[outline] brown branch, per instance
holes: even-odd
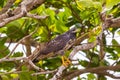
[[[7,58],[11,56],[19,44],[25,40],[26,38],[30,37],[35,33],[37,29],[36,27],[36,30],[33,30],[35,31],[30,34],[24,37],[20,40],[18,42],[13,49],[5,58]]]
[[[120,26],[120,17],[116,18],[106,18],[104,22],[103,21],[103,25],[104,29],[111,28],[109,27],[115,28],[119,28]]]
[[[0,22],[0,27],[2,27],[8,23],[12,21],[25,16],[27,12],[28,12],[33,9],[35,8],[33,7],[37,7],[42,4],[45,0],[23,0],[23,2],[21,2],[21,6],[16,8],[12,11],[11,10],[11,14],[15,15],[11,17],[12,16],[10,16],[6,13],[5,13],[1,15],[0,14],[0,18],[1,24]]]
[[[83,44],[75,47],[72,51],[69,56],[69,59],[72,59],[75,54],[79,51],[82,50],[86,50],[90,49],[94,47],[98,44],[98,43],[97,39],[95,42]]]
[[[41,68],[40,68],[34,64],[31,60],[27,59],[26,58],[26,62],[29,63],[30,67],[31,66],[38,71],[45,71]]]
[[[27,58],[25,57],[17,57],[13,58],[4,58],[0,59],[0,62],[11,61],[23,60]]]
[[[120,25],[120,17],[114,19],[112,19],[112,22],[110,26],[115,27],[113,28],[118,27],[119,29]]]
[[[49,16],[41,16],[34,14],[27,13],[27,16],[31,18],[38,19],[45,19]]]
[[[36,47],[40,44],[36,41],[32,39],[34,38],[29,37],[31,38],[30,40],[30,44],[32,47]],[[17,43],[17,41],[16,40],[12,40],[8,38],[7,37],[6,43],[12,44],[13,43]],[[20,44],[25,45],[25,42],[22,41]],[[0,37],[0,39],[4,38],[6,37]]]
[[[4,58],[0,59],[0,63],[3,62],[8,61],[6,62],[11,61],[17,61],[20,60],[18,61],[22,60],[26,62],[24,63],[27,63],[35,69],[39,71],[45,71],[43,69],[38,67],[30,60],[29,59],[28,57],[16,57],[14,58]]]
[[[1,27],[12,21],[22,17],[22,15],[23,17],[26,11],[26,7],[24,3],[24,2],[23,0],[21,7],[20,11],[21,11],[19,14],[8,18],[2,19],[4,20],[0,23],[0,27]],[[9,15],[8,14],[8,16],[9,16]]]
[[[48,80],[59,80],[60,76],[61,74],[62,76],[62,71],[66,69],[67,68],[63,65],[59,67],[57,73],[50,79]]]
[[[6,12],[7,10],[8,12],[8,9],[12,6],[15,1],[16,0],[8,0],[6,4],[2,9],[0,12],[0,15]]]
[[[100,73],[104,74],[104,73],[108,76],[112,77],[110,76],[111,75],[107,73],[107,75],[105,72],[108,70],[111,70],[116,71],[120,69],[120,65],[115,65],[117,66],[103,66],[92,68],[83,69],[77,70],[72,71],[70,75],[69,73],[69,76],[64,77],[65,80],[67,79],[68,80],[80,75],[80,74],[87,73],[91,73],[102,74]],[[114,76],[114,78],[115,78],[115,77]],[[117,78],[117,77],[116,76],[116,78]]]
[[[30,56],[31,54],[31,48],[30,41],[30,37],[28,37],[25,39],[24,40],[26,51],[26,56]]]
[[[2,27],[8,23],[12,21],[22,17],[24,13],[22,11],[21,13],[12,17],[4,19],[3,20],[0,24],[0,27]]]
[[[47,74],[54,73],[58,70],[55,70],[51,71],[47,71],[35,73],[34,73],[30,75],[34,76],[42,74]]]

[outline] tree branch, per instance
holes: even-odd
[[[0,27],[2,27],[8,23],[12,21],[20,18],[26,16],[26,14],[31,10],[35,8],[33,7],[37,7],[42,4],[45,0],[24,0],[21,2],[21,6],[16,8],[12,11],[10,13],[14,16],[9,16],[9,14],[7,13],[3,13],[5,14],[0,15],[0,19],[1,23],[0,21]],[[30,14],[27,15],[30,16]],[[39,18],[41,18],[40,16]],[[44,18],[44,17],[43,16],[43,18]]]
[[[105,72],[109,70],[113,70],[113,71],[116,71],[120,69],[120,65],[116,65],[116,66],[100,66],[100,67],[95,67],[95,68],[80,69],[80,70],[75,70],[71,72],[71,74],[69,74],[70,75],[63,78],[66,80],[66,79],[68,80],[80,75],[80,74],[83,74],[83,73],[96,73],[96,74],[101,74],[102,73],[104,75],[104,72],[107,76],[113,77],[113,75],[111,75],[107,73],[107,74]],[[114,76],[114,78],[118,78]],[[118,77],[119,78],[119,77]]]
[[[34,73],[30,75],[34,76],[42,74],[47,74],[54,73],[58,70],[55,70],[51,71],[47,71],[35,73]]]
[[[0,12],[0,15],[4,13],[12,6],[15,1],[16,0],[8,0],[6,4],[2,9]]]
[[[37,29],[36,27],[36,30],[33,30],[35,31],[30,34],[24,37],[20,40],[18,42],[13,49],[5,58],[7,58],[11,56],[19,44],[23,42],[26,38],[30,37],[35,33]]]

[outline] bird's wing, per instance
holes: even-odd
[[[41,54],[47,54],[51,52],[55,52],[60,50],[64,48],[66,44],[69,40],[69,38],[65,37],[67,36],[61,35],[57,37],[53,40],[49,42],[45,49],[41,51]]]

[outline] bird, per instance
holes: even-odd
[[[73,28],[72,28],[66,32],[58,36],[49,42],[45,47],[45,48],[39,51],[36,56],[33,60],[33,62],[38,62],[40,60],[40,56],[43,55],[48,55],[50,53],[54,53],[59,51],[63,49],[67,44],[70,40],[74,40],[76,38],[77,28],[75,27]],[[63,61],[63,60],[62,59],[62,61]]]

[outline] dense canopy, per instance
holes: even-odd
[[[0,80],[64,80],[62,79],[68,80],[72,79],[77,80],[106,80],[111,78],[111,80],[120,79],[120,76],[117,74],[120,74],[120,28],[119,30],[120,24],[120,0],[1,0],[0,3]],[[57,53],[57,49],[61,47],[60,45],[46,49],[45,48],[49,43],[50,41],[63,34],[72,28],[72,27],[76,27],[78,30],[76,34],[76,39],[68,41],[66,45],[63,49],[66,57],[70,59],[71,64],[67,66],[62,65],[61,59],[61,55],[58,55],[59,51]],[[39,51],[45,49],[46,52],[54,49],[56,53],[48,56],[48,55],[41,56],[41,60],[37,63],[33,63],[32,60]],[[22,45],[22,47],[19,46]]]

